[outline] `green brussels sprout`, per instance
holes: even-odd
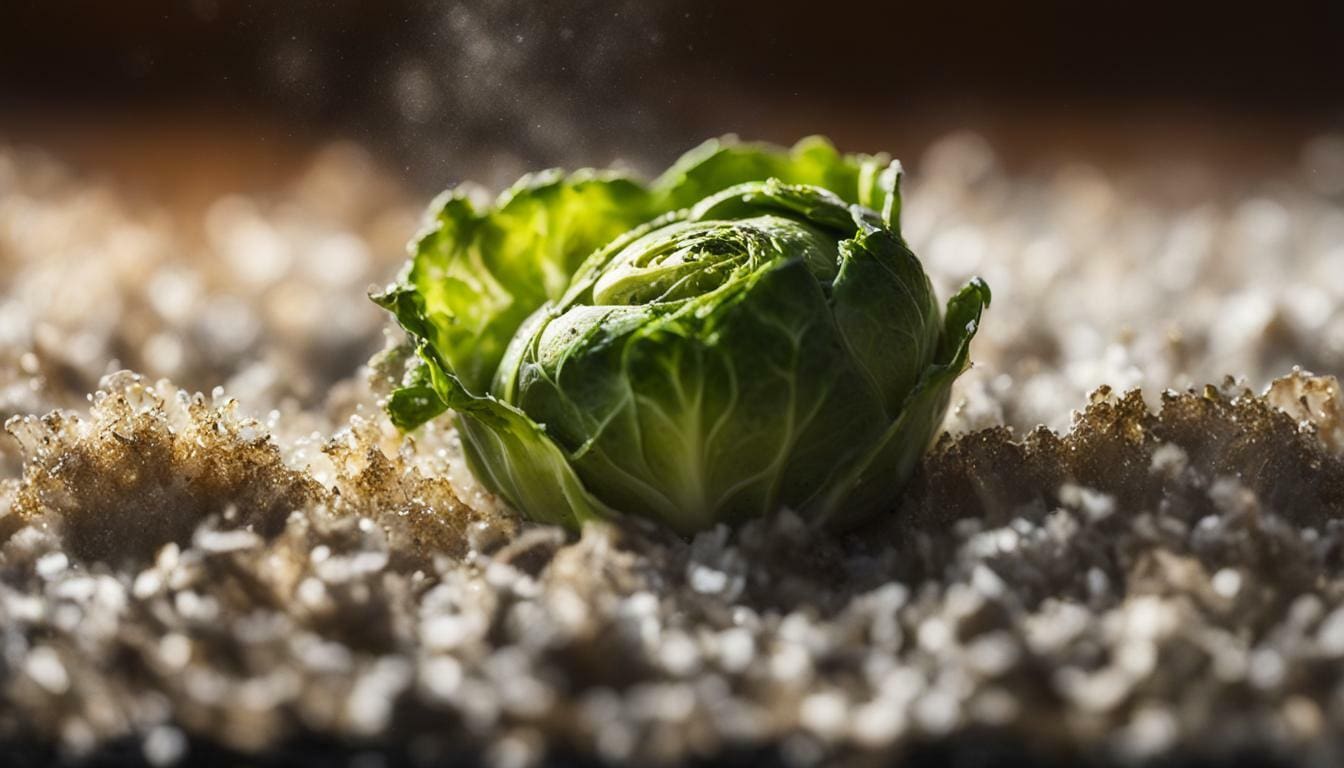
[[[842,155],[815,137],[786,150],[726,140],[702,144],[650,185],[617,174],[549,172],[525,178],[488,209],[478,210],[459,192],[440,198],[432,224],[412,247],[412,259],[400,282],[373,299],[393,313],[416,345],[421,363],[388,401],[393,422],[408,430],[452,408],[471,470],[487,486],[531,519],[577,526],[587,519],[625,513],[655,519],[683,534],[789,507],[815,523],[853,523],[890,506],[942,422],[954,380],[969,364],[969,346],[991,292],[974,278],[940,310],[924,269],[898,233],[900,166],[883,156]]]

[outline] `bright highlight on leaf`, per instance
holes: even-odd
[[[899,233],[901,167],[884,156],[841,155],[824,139],[810,138],[790,149],[714,140],[694,149],[650,185],[616,174],[547,172],[526,177],[483,211],[457,191],[442,196],[400,282],[373,299],[393,313],[416,345],[422,364],[388,402],[393,421],[407,430],[452,409],[473,471],[482,482],[532,519],[575,526],[592,517],[629,514],[654,518],[683,534],[790,506],[815,523],[853,523],[889,507],[943,420],[953,381],[969,364],[969,345],[991,293],[978,277],[960,290],[942,313],[922,267]]]

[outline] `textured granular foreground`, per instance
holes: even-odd
[[[1266,760],[1323,767],[1344,761],[1344,535],[1344,399],[1335,378],[1297,373],[1269,383],[1297,362],[1337,375],[1344,367],[1344,176],[1295,174],[1207,186],[1211,171],[1141,167],[1128,176],[1075,164],[1020,177],[1004,172],[982,140],[959,135],[913,164],[907,232],[941,287],[983,270],[997,294],[940,440],[890,517],[846,534],[817,534],[791,513],[684,541],[638,524],[590,527],[580,536],[518,523],[467,474],[453,429],[439,422],[403,438],[388,424],[379,404],[402,361],[395,341],[371,370],[357,364],[388,341],[363,287],[388,279],[413,225],[412,208],[353,147],[329,148],[273,200],[226,194],[204,214],[202,244],[162,208],[126,204],[115,188],[71,175],[50,158],[0,149],[0,476],[0,739],[8,763],[337,765],[682,763],[758,764],[1201,764]],[[1344,140],[1328,137],[1304,149],[1306,157],[1344,158]],[[1193,204],[1156,196],[1193,185]]]
[[[151,763],[182,755],[188,742],[250,753],[308,737],[400,746],[409,761],[466,753],[499,765],[518,765],[561,754],[661,763],[770,749],[771,759],[804,765],[842,757],[865,765],[980,732],[1039,758],[1129,761],[1184,749],[1215,757],[1244,745],[1327,762],[1342,757],[1332,736],[1344,722],[1344,536],[1335,518],[1344,496],[1344,462],[1321,437],[1339,429],[1337,382],[1298,375],[1276,383],[1267,398],[1226,388],[1166,395],[1154,413],[1138,395],[1099,391],[1066,435],[1037,430],[1020,442],[1002,428],[944,440],[925,463],[896,516],[845,536],[818,536],[789,514],[685,541],[650,529],[590,526],[579,538],[470,511],[445,481],[421,473],[389,428],[358,416],[314,455],[289,459],[256,421],[236,416],[236,407],[122,373],[105,381],[87,418],[64,413],[10,422],[28,457],[22,482],[6,487],[1,611],[8,676],[0,725],[10,740],[38,733],[74,754],[138,734]]]

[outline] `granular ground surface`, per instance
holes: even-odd
[[[710,764],[1235,764],[1338,765],[1344,754],[1344,399],[1334,374],[1344,371],[1344,138],[1325,136],[1302,147],[1302,165],[1244,178],[1219,168],[1154,164],[1112,169],[1068,162],[1010,173],[978,136],[952,135],[911,159],[905,231],[941,291],[979,272],[996,291],[942,436],[891,514],[856,532],[817,535],[790,512],[686,540],[632,522],[588,527],[580,536],[522,523],[471,480],[448,422],[400,436],[380,410],[402,353],[366,289],[392,277],[424,201],[399,187],[355,146],[331,145],[268,196],[225,195],[188,215],[21,147],[0,148],[0,485],[0,736],[15,764],[491,765]]]

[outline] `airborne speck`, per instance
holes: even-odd
[[[608,0],[585,0],[560,8],[517,0],[443,4],[416,0],[407,4],[392,41],[359,39],[359,43],[388,47],[388,55],[354,67],[341,56],[363,22],[339,10],[322,13],[308,23],[279,23],[261,65],[287,109],[377,136],[402,158],[415,176],[439,184],[480,167],[479,159],[497,150],[520,154],[527,165],[581,165],[625,155],[644,161],[651,150],[664,150],[677,131],[641,108],[635,96],[645,74],[657,64],[664,44],[657,30],[669,12],[655,3],[619,0],[614,11]],[[415,51],[414,60],[407,60],[404,51]],[[391,107],[371,111],[369,104]]]

